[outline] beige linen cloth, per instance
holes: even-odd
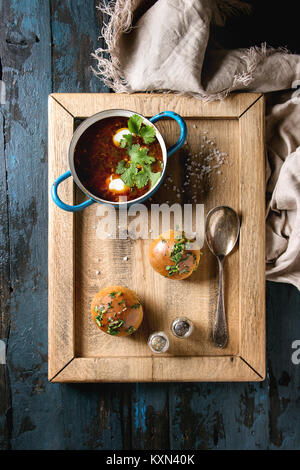
[[[265,45],[248,49],[226,50],[214,44],[210,36],[211,24],[223,25],[228,15],[248,11],[250,6],[239,0],[117,0],[99,8],[111,18],[102,33],[108,49],[98,49],[93,55],[97,62],[95,73],[115,92],[169,91],[191,95],[204,100],[222,99],[233,90],[264,92],[263,93],[295,88],[282,103],[282,96],[278,96],[281,103],[274,105],[273,93],[267,119],[267,253],[266,268],[267,280],[292,283],[300,290],[300,97],[296,89],[300,82],[300,55],[289,54],[286,50],[269,48]]]

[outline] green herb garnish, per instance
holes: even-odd
[[[133,135],[131,134],[124,134],[123,138],[120,141],[120,147],[123,148],[129,147],[132,146],[133,142]]]
[[[138,303],[131,306],[133,307],[130,308],[137,309],[141,306],[141,305],[142,304]]]
[[[131,133],[137,135],[139,135],[140,130],[143,122],[143,118],[140,116],[136,114],[130,117],[128,121],[128,127]]]
[[[124,324],[124,320],[114,320],[111,318],[110,320],[109,318],[110,324],[109,326],[112,328],[119,328],[123,326]]]
[[[136,114],[130,117],[128,121],[128,128],[132,134],[142,137],[145,144],[149,144],[154,142],[156,134],[155,128],[151,125],[145,124],[143,122],[143,118]],[[129,138],[130,134],[125,134],[124,136],[125,144],[121,141],[123,148],[129,144],[130,146],[132,143],[132,139]]]
[[[130,335],[135,332],[135,328],[132,326],[131,326],[125,330],[129,335]]]
[[[151,187],[154,187],[160,178],[161,174],[161,172],[157,172],[155,173],[151,172],[149,176],[151,184]]]
[[[112,298],[115,298],[117,293],[116,292],[112,292],[108,295]]]
[[[174,265],[169,265],[165,268],[168,272],[168,276],[173,276],[171,275],[175,274],[179,272],[179,270],[178,266]]]
[[[140,131],[140,135],[143,139],[145,144],[149,144],[153,142],[155,139],[156,133],[154,127],[148,125],[144,125],[146,126],[141,127]]]
[[[95,320],[98,326],[103,327],[102,320],[103,319],[102,315],[99,315],[95,317]]]
[[[101,322],[103,319],[103,314],[101,311],[96,318],[98,318]]]
[[[147,185],[150,181],[152,186],[156,184],[161,175],[161,172],[156,173],[152,172],[151,167],[152,164],[155,160],[155,158],[148,154],[148,149],[144,147],[143,148],[138,144],[133,144],[128,150],[128,155],[131,161],[127,162],[123,160],[117,164],[116,173],[120,175],[123,182],[129,187],[137,186],[138,189],[142,188]]]
[[[154,126],[144,124],[141,116],[135,114],[130,117],[128,121],[128,128],[131,134],[124,134],[124,135],[120,142],[121,148],[126,148],[129,159],[129,162],[123,160],[119,162],[116,169],[116,173],[121,176],[122,181],[129,187],[135,186],[139,189],[143,188],[150,182],[153,188],[161,176],[161,172],[152,173],[151,166],[156,159],[148,154],[148,148],[142,147],[138,144],[133,144],[133,135],[141,137],[146,145],[154,142],[156,133]]]
[[[103,316],[101,315],[104,315],[102,314],[106,312],[105,307],[102,305],[98,306],[100,307],[95,306],[94,309],[95,313],[98,313],[99,311],[99,315]]]
[[[185,257],[184,254],[186,247],[186,242],[190,242],[181,236],[183,235],[179,235],[176,237],[176,241],[170,254],[170,258],[174,263],[174,265],[169,265],[164,268],[168,271],[168,276],[171,276],[177,273],[181,274],[185,274],[189,272],[189,270],[185,265],[184,267],[180,272],[179,269],[179,263],[186,260],[191,254],[192,253],[186,253]]]
[[[112,320],[109,325],[108,328],[107,332],[111,335],[118,335],[120,332],[120,330],[119,330],[124,324],[125,323],[124,320]]]
[[[109,326],[107,332],[111,335],[118,335],[120,332],[118,330],[110,329],[110,328]]]
[[[188,267],[185,266],[179,273],[180,275],[183,274],[187,274],[189,271]]]

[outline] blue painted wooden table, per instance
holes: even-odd
[[[6,104],[0,104],[0,259],[1,263],[0,294],[1,311],[0,324],[0,339],[5,341],[7,348],[7,366],[0,364],[0,449],[277,449],[300,449],[300,366],[292,363],[292,343],[300,337],[300,295],[294,287],[288,285],[267,283],[267,379],[263,383],[175,384],[126,384],[64,385],[47,383],[47,97],[50,92],[109,92],[91,73],[89,66],[92,62],[90,54],[99,44],[100,24],[103,18],[97,16],[94,0],[0,0],[0,79],[6,84]]]

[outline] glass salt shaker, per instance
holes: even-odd
[[[169,339],[167,335],[162,331],[158,331],[160,332],[155,332],[151,334],[148,340],[148,345],[152,352],[159,354],[166,352],[169,348]]]
[[[194,327],[193,322],[186,317],[179,317],[175,319],[174,319],[171,325],[171,330],[174,336],[181,339],[184,339],[190,336],[193,331]]]

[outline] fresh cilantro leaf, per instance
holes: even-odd
[[[141,116],[137,115],[132,115],[128,121],[128,127],[131,133],[136,135],[142,137],[145,144],[149,144],[153,142],[155,140],[156,132],[154,127],[150,125],[147,125],[143,124],[143,119]],[[128,146],[132,145],[132,139],[130,143],[126,135],[124,137],[126,140],[126,144],[125,142],[121,140],[121,147],[124,148]]]
[[[148,154],[148,148],[142,147],[138,144],[133,144],[127,148],[127,153],[130,159],[129,165],[123,160],[119,162],[116,169],[116,173],[120,175],[122,180],[128,187],[132,187],[135,185],[139,190],[147,185],[150,180],[151,186],[155,185],[161,176],[161,172],[155,173],[151,172],[151,164],[155,162],[155,158]]]
[[[148,165],[154,162],[155,158],[149,155],[148,154],[148,150],[146,147],[142,147],[141,148],[139,144],[135,144],[128,150],[128,154],[131,160],[131,162],[133,162],[137,165],[143,166],[144,165]]]
[[[129,150],[128,148],[128,155],[130,158],[131,162],[141,163],[137,160],[139,160],[140,150],[140,145],[138,144],[133,144]]]
[[[135,177],[137,173],[137,168],[135,164],[131,163],[130,162],[130,166],[127,168],[125,170],[122,174],[121,178],[123,182],[124,182],[126,186],[130,187],[134,186],[135,182]]]
[[[122,148],[131,147],[133,142],[133,135],[131,134],[124,134],[123,138],[120,141],[120,147]]]
[[[146,126],[141,127],[139,134],[143,139],[145,144],[149,144],[153,142],[155,139],[156,133],[155,128],[149,125],[144,125]]]
[[[145,148],[141,148],[140,151],[138,158],[139,158],[141,164],[145,164],[148,165],[152,164],[155,160],[154,156],[148,155],[148,149],[144,147]]]
[[[116,169],[116,173],[120,175],[124,173],[126,170],[126,162],[123,160],[119,162]]]
[[[126,163],[123,159],[122,161],[118,163],[116,170],[116,174],[122,175],[121,178],[122,180],[126,186],[130,187],[134,186],[135,182],[135,176],[137,172],[137,168],[135,164],[130,162],[129,166],[126,166]]]
[[[160,178],[161,176],[161,172],[153,173],[152,171],[150,174],[151,187],[154,187]]]
[[[141,116],[134,114],[136,115],[132,115],[128,121],[128,127],[131,133],[137,135],[138,135],[143,121],[143,119]]]
[[[149,181],[149,171],[146,170],[146,168],[142,169],[144,170],[139,171],[136,175],[135,179],[135,183],[138,189],[140,189],[147,185]]]

